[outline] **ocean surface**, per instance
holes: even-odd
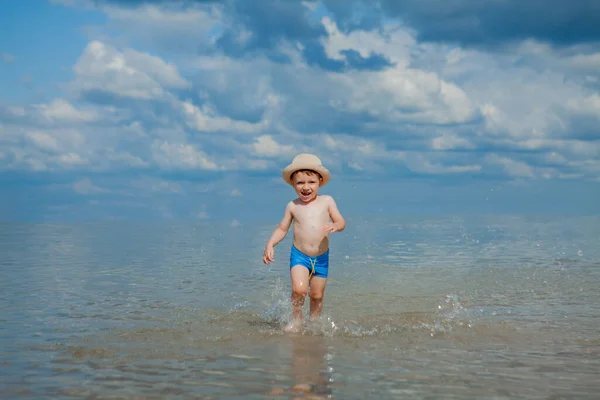
[[[332,235],[330,272],[321,319],[307,322],[299,334],[286,334],[281,330],[289,315],[289,253],[292,233],[276,248],[274,265],[264,266],[261,259],[264,246],[278,220],[262,224],[131,222],[52,224],[0,223],[0,399],[205,399],[326,398],[347,399],[464,398],[597,399],[600,392],[600,217],[495,216],[430,218],[417,216],[380,219],[349,219],[346,231]]]

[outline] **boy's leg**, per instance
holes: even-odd
[[[310,310],[311,318],[315,318],[320,316],[322,310],[323,302],[323,298],[327,280],[327,278],[312,276],[310,283],[310,290],[309,294],[310,298]]]
[[[302,308],[306,294],[308,293],[309,281],[309,271],[304,265],[295,265],[290,269],[290,273],[292,284],[292,293],[291,297],[292,309],[292,318],[296,321],[302,321]]]

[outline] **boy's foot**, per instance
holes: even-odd
[[[296,333],[300,331],[302,325],[302,321],[301,321],[293,320],[295,321],[291,321],[284,329],[285,332],[288,333]]]

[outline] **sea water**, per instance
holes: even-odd
[[[61,398],[66,399],[128,399],[327,398],[350,399],[381,398],[526,398],[530,399],[597,398],[600,388],[600,217],[455,216],[446,218],[406,217],[379,219],[348,218],[348,229],[331,237],[330,272],[321,319],[306,323],[300,333],[286,334],[282,330],[289,316],[289,257],[291,234],[276,248],[275,263],[265,267],[260,258],[274,223],[213,223],[121,222],[57,224],[0,223],[0,398],[7,399]]]

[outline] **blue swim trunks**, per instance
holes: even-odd
[[[308,256],[301,252],[296,247],[292,245],[290,256],[290,269],[297,265],[301,265],[305,267],[309,270],[309,276],[315,276],[325,278],[327,278],[328,274],[329,258],[329,250],[322,254],[318,256],[314,257]]]

